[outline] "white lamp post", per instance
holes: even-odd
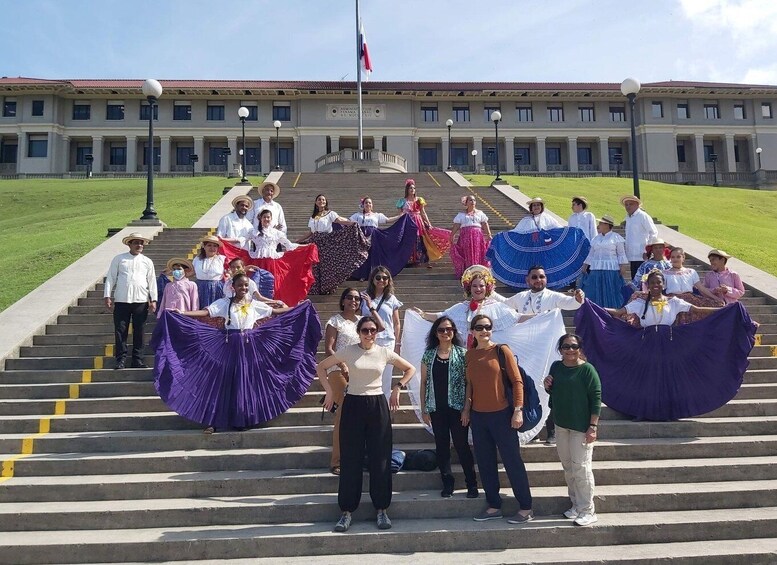
[[[635,197],[640,198],[636,142],[636,135],[634,115],[635,99],[641,88],[641,84],[635,78],[626,78],[621,85],[621,93],[628,98],[630,109],[631,151],[633,186],[633,193]]]
[[[757,147],[755,151],[757,156],[757,164],[758,170],[761,170],[761,154],[763,150],[761,147]]]
[[[158,220],[157,214],[154,205],[154,191],[153,180],[154,158],[153,129],[153,122],[154,106],[164,90],[161,85],[157,80],[151,79],[146,79],[142,86],[142,94],[147,98],[149,105],[149,126],[147,166],[147,198],[146,207],[140,219],[143,220]]]
[[[477,172],[476,160],[478,152],[475,148],[471,152],[471,154],[473,158],[473,172]]]
[[[275,170],[280,170],[281,169],[279,161],[280,154],[279,137],[279,131],[283,123],[279,120],[275,120],[273,123],[273,126],[276,130],[276,165]]]
[[[496,110],[491,113],[491,119],[494,123],[495,129],[495,142],[496,164],[496,177],[494,181],[501,180],[500,175],[499,155],[498,138],[498,124],[502,117],[501,112]]]
[[[449,118],[446,122],[448,133],[448,165],[447,170],[453,170],[452,163],[452,158],[451,135],[451,129],[453,124],[453,120]]]
[[[245,150],[246,146],[245,141],[245,121],[249,114],[249,111],[246,107],[242,106],[238,109],[238,116],[241,121],[242,129],[242,148],[239,152],[242,158],[242,174],[241,183],[247,183],[246,171]]]

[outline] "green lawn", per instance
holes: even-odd
[[[145,207],[146,195],[146,180],[139,179],[93,179],[87,180],[39,179],[0,181],[0,234],[6,250],[0,257],[0,310],[4,309],[103,241],[110,226],[120,228],[140,217]],[[234,180],[221,177],[155,179],[155,206],[160,219],[171,227],[189,227],[221,197],[223,187],[234,184]]]
[[[674,185],[640,180],[640,191],[644,209],[665,224],[678,226],[680,231],[713,247],[721,248],[742,260],[777,276],[777,192],[703,186]],[[612,214],[617,223],[625,219],[625,212],[619,201],[621,196],[632,193],[632,178],[550,178],[507,175],[502,178],[530,197],[541,196],[552,211],[565,218],[571,214],[571,196],[583,195],[589,200],[589,210],[599,217],[603,214]],[[493,180],[493,176],[479,175],[467,175],[468,179],[477,186],[488,186]]]

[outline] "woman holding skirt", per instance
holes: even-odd
[[[429,261],[439,260],[448,250],[450,246],[450,231],[440,228],[433,227],[426,213],[425,209],[427,204],[425,200],[417,195],[414,179],[406,179],[404,198],[398,200],[396,206],[411,217],[416,226],[418,237],[415,247],[407,261],[407,265],[426,265],[428,269],[432,267]]]
[[[473,265],[479,265],[490,266],[490,262],[486,258],[486,252],[492,236],[487,216],[481,211],[476,208],[475,195],[466,195],[461,197],[461,202],[465,210],[457,214],[453,221],[450,241],[451,245],[450,254],[457,279],[462,276],[465,269]]]
[[[623,287],[631,283],[629,265],[625,250],[625,240],[618,234],[612,231],[615,222],[611,216],[605,215],[598,222],[597,229],[599,233],[592,241],[590,251],[583,266],[584,274],[581,280],[581,287],[589,300],[603,307],[612,308],[618,308],[624,304]]]
[[[312,306],[306,303],[292,309],[287,308],[273,309],[248,295],[249,279],[244,273],[233,277],[234,298],[218,300],[205,309],[191,312],[165,312],[155,328],[151,343],[155,351],[154,373],[156,390],[164,402],[181,416],[205,426],[208,434],[217,429],[244,429],[269,421],[285,412],[303,397],[315,375],[316,353],[321,336],[320,322]],[[224,331],[189,318],[206,316],[224,319]],[[256,324],[274,314],[281,314],[255,328]]]
[[[200,307],[205,308],[215,301],[223,297],[223,275],[225,271],[227,258],[219,252],[221,242],[217,236],[209,235],[202,238],[199,252],[192,262],[195,274]]]

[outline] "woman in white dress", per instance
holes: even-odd
[[[581,287],[589,300],[605,308],[618,308],[623,305],[624,300],[622,289],[624,285],[630,283],[629,263],[625,251],[625,241],[623,237],[613,231],[614,219],[608,215],[604,215],[598,222],[597,228],[599,233],[591,242],[590,251],[583,265],[584,274],[581,280]]]
[[[485,255],[492,236],[491,231],[486,214],[476,208],[476,200],[474,195],[470,194],[461,197],[461,201],[464,211],[458,213],[454,219],[450,237],[451,245],[450,253],[456,275],[459,279],[463,274],[465,269],[473,265],[479,265],[490,266],[490,262],[486,259]]]
[[[529,214],[520,220],[519,223],[510,231],[521,233],[529,233],[538,232],[541,230],[548,230],[563,227],[559,222],[544,210],[544,201],[540,197],[536,197],[529,200]]]
[[[349,220],[358,224],[363,227],[370,227],[377,228],[381,226],[395,221],[402,217],[402,213],[389,217],[383,214],[374,211],[373,202],[370,196],[365,196],[360,202],[361,212],[357,212],[350,216]]]
[[[226,257],[218,253],[221,242],[217,236],[209,235],[201,239],[201,246],[198,254],[192,262],[195,273],[200,306],[205,308],[215,301],[223,297],[223,279]]]

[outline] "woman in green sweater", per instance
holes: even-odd
[[[596,369],[582,357],[582,340],[577,334],[566,334],[559,339],[558,348],[563,360],[551,364],[548,376],[544,380],[544,387],[549,394],[553,408],[552,415],[556,426],[557,450],[563,467],[572,507],[564,513],[565,518],[574,519],[574,525],[586,526],[598,521],[594,507],[594,478],[592,470],[592,459],[593,445],[597,438],[597,429],[601,406],[601,383]]]

